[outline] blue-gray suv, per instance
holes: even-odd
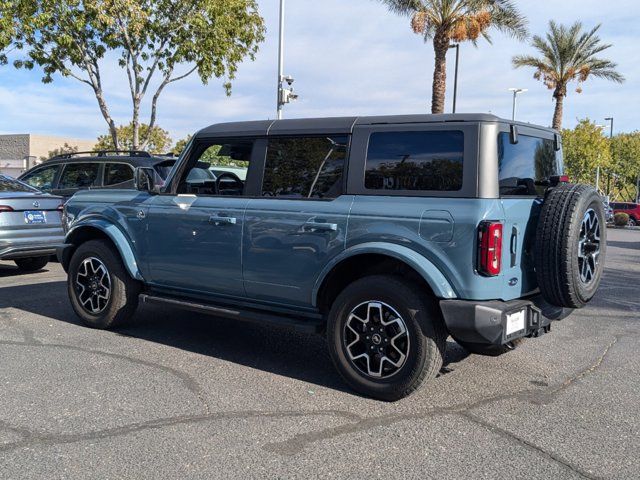
[[[549,331],[551,322],[588,303],[599,286],[607,246],[603,202],[592,187],[570,184],[563,174],[561,137],[554,130],[480,114],[306,119],[215,124],[195,134],[161,186],[154,185],[154,172],[140,167],[134,173],[135,190],[81,191],[68,200],[63,215],[67,241],[57,254],[68,275],[68,292],[75,312],[91,328],[111,328],[130,320],[140,302],[166,304],[244,321],[263,322],[326,333],[330,354],[338,371],[355,391],[384,400],[395,400],[410,394],[427,378],[434,378],[441,367],[448,335],[470,351],[494,356],[511,350],[526,337],[537,337]],[[205,165],[219,173],[207,179],[192,173]]]

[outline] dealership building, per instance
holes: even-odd
[[[15,177],[37,164],[41,163],[41,157],[47,157],[50,151],[60,148],[66,144],[73,147],[77,147],[79,151],[85,151],[92,150],[96,142],[95,140],[86,140],[62,137],[38,135],[34,134],[4,134],[0,136],[0,173],[6,174]]]

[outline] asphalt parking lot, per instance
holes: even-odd
[[[610,230],[607,271],[600,292],[589,307],[554,325],[551,333],[499,358],[470,356],[450,339],[445,364],[437,380],[405,400],[390,404],[366,399],[349,392],[332,367],[323,338],[249,324],[240,324],[167,308],[141,307],[136,324],[115,332],[95,331],[80,326],[67,300],[64,273],[58,264],[49,264],[44,272],[22,275],[9,262],[0,262],[0,478],[298,478],[321,477],[356,478],[638,478],[640,474],[640,364],[637,351],[640,338],[640,231]]]

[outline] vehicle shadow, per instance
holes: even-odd
[[[215,358],[271,373],[300,380],[324,387],[352,393],[335,370],[329,357],[325,338],[321,335],[307,334],[284,328],[209,316],[165,306],[146,305],[140,306],[132,324],[115,330],[113,334],[135,338]],[[66,290],[66,282],[58,282],[2,287],[0,299],[0,308],[13,308],[83,328],[82,324],[69,305]],[[441,375],[452,371],[450,367],[468,357],[468,353],[452,341],[449,340],[444,364]]]

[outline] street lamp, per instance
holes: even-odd
[[[514,122],[516,118],[517,102],[517,95],[521,93],[524,93],[528,91],[528,89],[516,88],[509,88],[509,91],[513,92],[513,98],[512,115],[512,119]]]
[[[457,97],[458,84],[459,56],[460,44],[449,45],[449,49],[456,48],[455,67],[454,85],[453,106],[453,110],[454,115],[456,113]]]
[[[284,105],[298,98],[298,95],[294,93],[292,86],[294,78],[288,75],[284,76],[284,24],[285,0],[280,0],[279,31],[278,67],[277,98],[277,118],[278,120],[282,119],[282,112]],[[288,89],[284,85],[285,81],[288,85]]]
[[[614,118],[612,117],[607,117],[606,119],[605,117],[605,121],[610,122],[610,138],[614,137],[613,136]]]

